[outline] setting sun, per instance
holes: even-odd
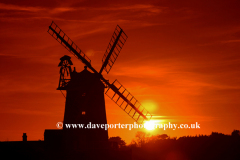
[[[148,130],[154,130],[155,126],[155,122],[151,120],[150,121],[146,121],[144,124],[144,127]]]

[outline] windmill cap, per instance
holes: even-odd
[[[72,58],[70,56],[66,55],[65,55],[59,59],[62,61],[65,60],[70,60]]]
[[[65,55],[59,59],[61,60],[58,66],[62,66],[63,61],[66,60],[68,61],[69,65],[73,65],[72,60],[71,62],[71,57],[66,55]]]

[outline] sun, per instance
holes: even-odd
[[[146,121],[144,124],[144,128],[148,129],[146,130],[151,130],[155,129],[155,122],[150,120],[151,121]]]

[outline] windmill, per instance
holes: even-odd
[[[141,124],[146,120],[150,120],[152,116],[140,103],[121,83],[116,80],[112,83],[105,79],[102,74],[103,70],[109,73],[127,39],[127,36],[123,30],[117,25],[102,60],[102,66],[99,72],[92,67],[90,59],[86,55],[53,21],[48,29],[48,33],[67,49],[71,53],[85,65],[84,70],[79,73],[74,70],[72,72],[71,67],[72,63],[69,56],[63,56],[59,64],[60,68],[60,77],[58,90],[66,90],[66,100],[64,118],[64,128],[66,123],[67,124],[79,123],[87,125],[89,122],[101,124],[107,124],[104,97],[104,93],[132,118],[138,123]],[[89,139],[88,144],[93,138],[93,142],[107,140],[109,134],[104,130],[82,130],[79,134],[83,137],[78,141],[82,143],[84,140]]]

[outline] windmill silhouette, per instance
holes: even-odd
[[[72,65],[71,57],[65,55],[59,60],[61,60],[58,66],[60,67],[60,77],[58,90],[66,90],[66,99],[63,130],[67,130],[68,137],[67,141],[77,148],[83,149],[90,144],[90,146],[101,147],[105,145],[108,138],[108,134],[107,130],[101,128],[92,130],[88,129],[82,129],[78,132],[75,130],[66,129],[65,124],[89,124],[89,122],[97,124],[107,124],[105,106],[104,93],[110,98],[133,119],[138,123],[141,124],[146,120],[150,120],[152,116],[128,90],[116,80],[112,84],[106,79],[102,75],[103,70],[109,73],[127,39],[127,36],[123,30],[117,25],[102,60],[102,66],[99,72],[91,66],[91,61],[77,45],[53,22],[52,22],[47,32],[60,43],[77,58],[85,64],[84,70],[79,73],[74,69],[72,72],[71,66]],[[82,147],[78,146],[80,142]]]

